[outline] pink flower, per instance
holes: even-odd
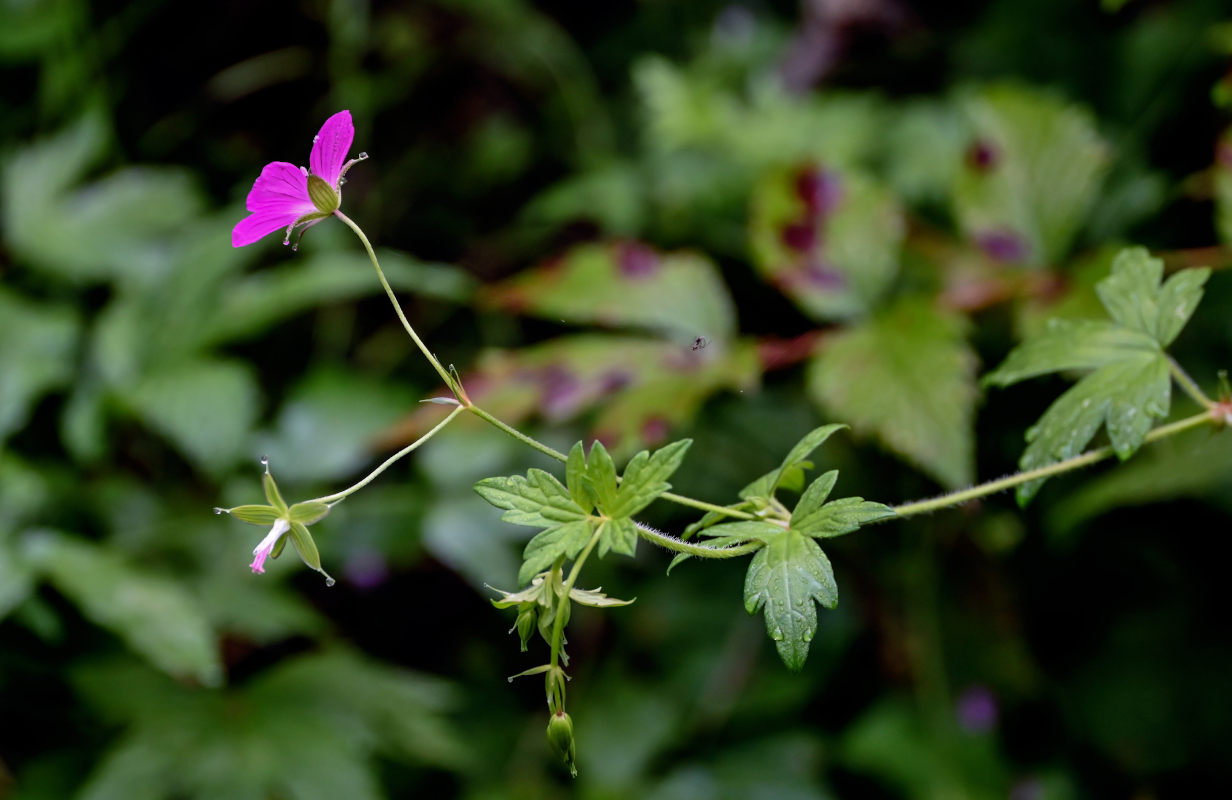
[[[308,228],[333,214],[340,207],[340,189],[345,174],[353,164],[368,158],[362,151],[356,159],[348,161],[347,156],[354,137],[354,129],[350,112],[344,109],[330,117],[324,124],[315,138],[310,156],[310,170],[281,161],[271,162],[265,166],[247,197],[246,206],[250,214],[235,226],[232,237],[233,248],[248,245],[277,230],[285,229],[284,244],[290,244],[292,232],[301,227],[300,238]]]
[[[285,519],[279,518],[274,522],[270,531],[254,549],[254,561],[249,565],[254,573],[264,573],[264,562],[280,539],[285,534],[290,530],[290,523]]]

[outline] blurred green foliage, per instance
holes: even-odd
[[[569,635],[579,777],[571,782],[546,752],[538,689],[503,680],[528,666],[485,584],[512,587],[529,530],[508,527],[470,488],[477,479],[555,465],[493,432],[460,422],[313,528],[335,588],[285,557],[257,577],[246,569],[256,529],[222,523],[209,508],[260,502],[258,457],[268,454],[289,497],[334,492],[441,418],[436,377],[401,333],[359,248],[339,224],[314,227],[296,255],[273,244],[233,250],[226,235],[264,162],[302,159],[313,131],[333,110],[351,108],[367,161],[350,173],[342,204],[371,236],[419,331],[483,406],[560,448],[596,435],[619,457],[687,435],[695,441],[673,482],[682,493],[726,503],[821,422],[848,422],[812,459],[842,471],[843,492],[891,504],[1013,470],[1027,428],[1064,384],[1058,381],[980,396],[977,373],[1050,318],[1101,315],[1094,288],[1119,246],[1133,241],[1163,256],[1165,269],[1212,265],[1206,299],[1173,351],[1204,387],[1232,361],[1232,282],[1232,156],[1228,10],[1220,0],[961,2],[544,3],[497,0],[229,4],[203,11],[163,1],[0,0],[0,798],[718,798],[1029,798],[1222,796],[1231,792],[1232,643],[1220,609],[1231,460],[1226,441],[1199,432],[1145,448],[1125,465],[1051,481],[1025,514],[1008,498],[841,538],[826,546],[843,602],[821,619],[803,672],[787,672],[742,603],[743,565],[687,562],[665,577],[666,555],[641,547],[635,563],[596,562],[581,582],[638,601],[625,609],[577,609]],[[645,520],[678,531],[693,519],[654,505]]]

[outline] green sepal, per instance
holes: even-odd
[[[318,550],[312,537],[308,530],[302,523],[292,521],[290,530],[288,534],[298,554],[305,564],[324,576],[328,585],[334,585],[334,579],[322,569]]]
[[[307,501],[293,504],[289,509],[288,521],[297,522],[306,526],[311,525],[323,518],[329,513],[330,506],[324,502],[316,501]]]
[[[489,600],[495,608],[502,609],[530,602],[538,602],[543,595],[545,586],[544,577],[545,573],[535,576],[528,587],[519,592],[513,593],[507,592],[484,584],[488,588],[500,593],[502,598]]]
[[[552,668],[550,664],[546,664],[531,668],[510,676],[506,679],[510,682],[517,678],[530,676],[547,672]]]
[[[270,558],[276,560],[282,553],[285,548],[289,536],[285,535],[279,538],[278,538],[271,550]]]
[[[288,512],[288,508],[280,493],[272,474],[268,472],[268,466],[263,476],[263,484],[265,495],[269,504],[273,507],[278,510],[278,517],[285,516]]]
[[[623,600],[606,596],[601,591],[601,587],[597,587],[593,590],[575,589],[570,590],[570,599],[580,604],[592,607],[611,607],[626,606],[632,604],[637,599]]]
[[[225,510],[230,515],[244,522],[256,525],[265,526],[271,525],[282,516],[279,510],[269,505],[249,504]]]
[[[316,175],[308,175],[307,180],[307,191],[310,199],[321,214],[326,215],[332,214],[340,205],[339,193],[322,178]]]

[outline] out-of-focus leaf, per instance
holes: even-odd
[[[952,105],[933,101],[913,101],[894,108],[892,122],[886,127],[887,181],[905,200],[938,204],[948,201],[954,183],[963,165],[963,158],[970,135],[966,120]]]
[[[363,253],[326,251],[271,269],[264,269],[235,282],[221,297],[219,306],[208,315],[209,328],[203,336],[203,344],[214,344],[247,337],[262,332],[275,323],[320,305],[338,303],[381,292],[381,286],[370,262]],[[398,251],[379,248],[378,254],[383,271],[394,289],[426,297],[462,303],[471,297],[475,284],[469,275],[452,266],[421,262]]]
[[[291,483],[340,479],[363,467],[370,460],[376,437],[413,406],[416,398],[413,392],[388,381],[379,381],[365,376],[326,367],[311,372],[294,388],[280,408],[272,430],[258,437],[259,451],[268,455],[277,468],[280,479]]]
[[[866,313],[874,307],[898,272],[898,251],[905,229],[901,213],[892,195],[862,175],[817,164],[807,164],[769,172],[755,189],[750,234],[753,261],[759,273],[795,301],[807,313],[819,320],[842,319]]]
[[[682,68],[659,56],[646,56],[634,66],[633,78],[645,111],[647,137],[652,148],[674,154],[695,151],[711,151],[746,168],[759,169],[813,158],[844,167],[866,162],[876,150],[878,136],[884,125],[883,110],[875,96],[831,93],[805,99],[785,91],[777,79],[747,80],[737,89],[730,88],[701,66]]]
[[[954,487],[971,481],[973,470],[973,428],[976,357],[965,339],[965,320],[920,301],[904,301],[871,319],[835,335],[809,365],[808,392],[831,417],[850,421],[855,431],[875,435],[887,448],[905,457],[944,485]]]
[[[838,601],[838,590],[829,561],[815,540],[797,531],[780,529],[775,535],[766,535],[766,546],[757,551],[748,568],[744,592],[746,609],[751,615],[764,607],[766,629],[785,665],[793,671],[802,668],[817,627],[815,601],[828,608],[834,608]]]
[[[735,318],[734,307],[714,265],[706,257],[688,253],[661,254],[647,246],[629,241],[602,245],[590,244],[579,246],[553,262],[486,289],[481,296],[490,304],[575,325],[585,323],[660,331],[682,342],[691,342],[697,335],[725,342],[733,333]]]
[[[74,675],[77,688],[96,707],[126,727],[126,733],[96,766],[78,797],[99,800],[138,797],[162,798],[171,795],[198,800],[220,797],[257,800],[273,795],[312,800],[343,797],[370,800],[381,796],[372,758],[379,753],[403,762],[459,768],[467,763],[468,751],[444,715],[456,701],[451,686],[441,680],[376,665],[347,653],[328,652],[291,659],[262,674],[240,690],[203,691],[186,688],[128,664],[94,664]]]
[[[603,233],[610,236],[634,237],[642,232],[646,215],[644,182],[633,165],[623,162],[614,162],[566,178],[538,195],[523,208],[522,216],[528,226],[542,225],[559,226],[580,219],[588,219],[598,223]]]
[[[29,596],[34,587],[35,571],[13,541],[13,537],[4,529],[0,527],[0,620],[4,619],[9,613]]]
[[[257,412],[257,387],[250,371],[239,363],[201,358],[184,362],[149,375],[124,392],[123,401],[140,420],[165,436],[200,468],[208,472],[219,471],[235,463],[250,445],[250,434]]]
[[[0,362],[0,442],[23,425],[28,418],[33,404],[42,394],[67,382],[75,366],[75,353],[80,325],[77,315],[70,309],[33,303],[10,291],[0,288]]]
[[[1216,148],[1216,162],[1213,168],[1216,228],[1222,242],[1226,245],[1232,245],[1232,127],[1221,136]]]
[[[722,389],[745,391],[756,386],[761,370],[754,344],[743,340],[727,344],[715,341],[695,351],[689,339],[678,343],[611,335],[587,334],[558,338],[516,351],[491,351],[482,356],[475,370],[462,380],[474,402],[512,425],[536,415],[556,424],[575,418],[591,408],[600,408],[592,429],[617,457],[630,455],[644,447],[662,444],[675,426],[691,422],[702,402]],[[417,409],[397,431],[398,441],[411,442],[440,420],[440,410]]]
[[[176,584],[127,564],[111,551],[57,533],[41,532],[30,535],[28,552],[31,562],[62,593],[73,601],[87,617],[116,634],[153,665],[173,676],[192,678],[207,686],[221,682],[222,670],[217,645],[205,614],[198,604]]]
[[[146,282],[165,270],[167,239],[201,211],[200,194],[186,172],[133,167],[120,170],[73,191],[68,187],[98,154],[105,139],[101,121],[89,114],[75,126],[58,135],[22,149],[6,164],[2,187],[4,232],[15,251],[33,267],[77,282],[110,278]]]
[[[901,796],[915,800],[948,797],[963,797],[975,800],[990,800],[1008,795],[1009,778],[996,751],[993,738],[986,736],[960,736],[953,732],[943,739],[921,719],[915,704],[890,696],[876,703],[844,731],[838,750],[838,757],[845,766],[885,782],[902,792]]]
[[[71,37],[79,6],[69,0],[37,0],[33,2],[8,2],[4,4],[5,24],[0,27],[0,58],[4,61],[17,61],[47,55],[60,37]]]
[[[1011,85],[994,85],[969,94],[964,105],[974,135],[965,165],[956,184],[953,201],[955,214],[967,234],[994,260],[1040,266],[1055,263],[1066,254],[1092,206],[1109,162],[1108,151],[1087,111],[1044,92]]]

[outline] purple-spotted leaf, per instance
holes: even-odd
[[[714,264],[697,253],[661,253],[639,242],[622,241],[613,243],[580,245],[549,263],[524,272],[503,283],[487,288],[482,295],[488,304],[573,325],[587,324],[651,330],[688,343],[698,336],[725,341],[733,334],[735,319],[733,304]]]
[[[874,307],[898,272],[899,246],[904,234],[903,216],[892,195],[862,174],[809,163],[768,173],[754,191],[751,226],[752,256],[759,274],[775,285],[812,317],[822,321],[860,316]]]
[[[964,108],[973,133],[966,160],[954,186],[953,207],[961,227],[977,246],[995,261],[1044,267],[1065,255],[1091,208],[1107,168],[1109,151],[1097,132],[1090,113],[1046,92],[1008,85],[986,87],[966,98]]]
[[[710,340],[706,347],[693,350],[691,338],[673,342],[608,334],[584,334],[562,337],[515,351],[488,351],[473,372],[463,377],[463,383],[474,402],[514,426],[536,415],[556,425],[595,411],[592,431],[618,460],[642,449],[664,443],[674,429],[690,422],[703,402],[720,390],[743,391],[754,389],[762,371],[754,342]],[[411,442],[441,420],[440,410],[429,406],[417,409],[389,443]]]

